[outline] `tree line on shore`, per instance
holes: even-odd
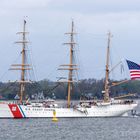
[[[36,98],[35,97],[35,95],[42,93],[44,98],[66,99],[67,99],[67,84],[65,83],[58,83],[48,80],[44,79],[46,80],[43,80],[29,84],[26,85],[26,89],[25,93],[27,98],[27,96],[30,97],[32,99]],[[102,92],[104,89],[104,79],[99,80],[93,79],[84,79],[77,83],[73,83],[73,87],[71,95],[71,99],[76,100],[81,98],[92,99],[101,99],[103,98],[103,94]],[[139,98],[140,96],[140,81],[129,81],[126,83],[124,83],[114,87],[110,88],[110,95],[113,99],[113,97],[117,97],[126,94],[131,93],[135,93],[135,96],[132,98]],[[5,83],[1,82],[0,85],[0,99],[13,100],[19,93],[19,85],[16,83]],[[119,82],[120,81],[116,81],[115,82]],[[114,82],[114,81],[112,81],[110,82]]]

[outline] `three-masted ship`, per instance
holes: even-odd
[[[54,101],[34,102],[30,102],[26,103],[24,98],[25,94],[25,85],[31,81],[26,79],[25,78],[25,73],[26,71],[31,69],[31,66],[25,62],[26,48],[26,46],[28,42],[26,39],[26,21],[24,21],[23,31],[18,33],[22,34],[22,41],[17,42],[22,44],[22,52],[21,50],[22,58],[22,62],[21,64],[17,64],[11,65],[15,68],[10,68],[16,70],[21,70],[21,80],[19,81],[20,85],[20,98],[19,102],[15,103],[11,103],[1,102],[0,105],[0,118],[48,118],[53,117],[55,110],[56,117],[63,118],[71,118],[86,117],[84,118],[93,117],[112,117],[121,116],[125,114],[127,112],[134,109],[137,105],[137,103],[131,102],[126,102],[122,100],[114,100],[112,101],[109,96],[110,89],[109,82],[109,61],[110,41],[111,35],[109,32],[108,37],[107,57],[106,66],[106,67],[105,90],[103,91],[104,97],[105,98],[101,101],[81,101],[76,105],[72,106],[71,103],[71,94],[74,82],[78,81],[73,78],[74,72],[78,70],[78,65],[74,63],[73,57],[76,45],[74,38],[75,33],[74,30],[74,23],[72,20],[72,25],[71,30],[70,32],[65,34],[71,35],[70,36],[70,42],[64,44],[69,45],[70,49],[70,60],[69,64],[60,65],[59,71],[60,70],[67,70],[68,72],[68,78],[64,80],[58,81],[61,82],[65,82],[68,84],[67,99],[67,105],[64,107],[59,107]]]

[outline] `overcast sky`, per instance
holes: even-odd
[[[76,35],[75,39],[78,44],[76,51],[78,58],[80,66],[80,78],[95,78],[99,79],[104,77],[105,61],[106,50],[107,44],[107,37],[106,35],[108,31],[111,31],[113,35],[111,42],[111,53],[112,63],[114,64],[118,62],[123,59],[128,59],[140,63],[140,1],[138,0],[78,0],[1,0],[0,9],[0,49],[0,80],[9,80],[13,78],[12,76],[8,76],[7,71],[9,68],[11,63],[17,58],[21,48],[20,46],[14,44],[19,38],[15,33],[22,30],[23,23],[23,19],[26,18],[27,22],[27,28],[30,33],[27,38],[30,40],[29,48],[32,53],[33,62],[35,67],[35,71],[37,76],[37,80],[48,79],[55,80],[55,78],[59,76],[57,69],[59,65],[67,63],[68,59],[67,60],[69,48],[66,46],[61,45],[69,39],[64,33],[70,31],[71,19],[73,19],[75,23],[75,29],[78,34]],[[114,76],[117,80],[121,76],[115,73]]]

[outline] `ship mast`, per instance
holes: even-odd
[[[71,28],[71,32],[65,34],[71,35],[70,36],[70,42],[66,43],[63,44],[71,46],[70,47],[70,54],[69,58],[70,56],[69,64],[61,65],[59,65],[66,68],[59,68],[59,70],[67,70],[69,71],[68,76],[68,80],[66,81],[61,81],[63,82],[67,82],[68,84],[68,88],[67,103],[67,107],[70,108],[71,94],[73,86],[72,88],[72,86],[74,82],[76,82],[73,77],[74,74],[73,73],[74,70],[78,70],[77,66],[78,65],[74,64],[74,53],[75,49],[74,51],[75,47],[74,49],[76,43],[74,41],[74,36],[76,33],[74,31],[74,23],[72,20]]]
[[[25,85],[26,83],[30,83],[30,81],[26,79],[25,78],[25,74],[26,70],[30,70],[32,69],[29,64],[26,64],[26,51],[27,43],[29,43],[26,39],[26,34],[29,32],[26,32],[26,20],[24,20],[23,26],[23,30],[22,32],[18,32],[17,34],[21,34],[22,36],[22,40],[20,41],[15,42],[22,45],[21,57],[22,55],[21,60],[21,64],[16,64],[10,65],[13,67],[9,70],[20,70],[21,72],[21,77],[20,81],[17,82],[20,84],[20,103],[24,102],[23,101],[23,97],[25,96]]]
[[[106,63],[106,72],[105,76],[106,74],[105,79],[105,89],[104,98],[104,102],[109,102],[110,98],[109,100],[109,92],[110,88],[109,83],[109,60],[110,48],[110,44],[111,38],[112,36],[110,31],[108,34],[108,41],[107,50]]]

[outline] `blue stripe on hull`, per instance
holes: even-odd
[[[21,107],[20,106],[20,105],[17,106],[21,109],[20,110],[22,113],[24,117],[25,119],[26,117]]]

